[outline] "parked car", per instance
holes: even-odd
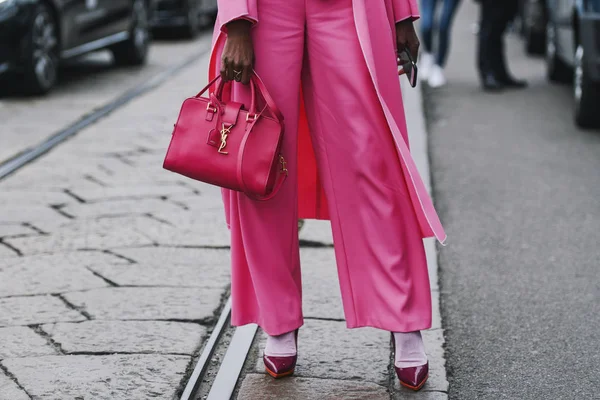
[[[0,74],[12,72],[21,78],[24,90],[36,94],[47,93],[56,83],[58,66],[63,60],[70,59],[92,51],[108,48],[112,51],[116,63],[127,65],[139,65],[145,62],[150,42],[149,21],[153,8],[154,0],[0,0]]]
[[[581,127],[600,127],[600,0],[546,0],[546,8],[548,17],[546,33],[546,58],[548,78],[552,81],[563,82],[573,82],[575,105],[575,122]]]
[[[217,12],[217,0],[157,0],[157,8],[153,18],[151,24],[154,29],[171,28],[180,28],[189,37],[195,37],[200,31],[202,27],[206,26],[215,19]]]

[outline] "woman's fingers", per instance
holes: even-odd
[[[249,84],[252,71],[251,67],[247,67],[244,67],[242,72],[241,79],[240,81],[245,85]]]

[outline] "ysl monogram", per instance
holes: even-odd
[[[220,132],[221,134],[221,142],[218,151],[218,152],[227,156],[228,152],[223,151],[225,148],[227,144],[227,139],[233,125],[228,126],[226,129],[225,124],[222,124],[222,128]]]

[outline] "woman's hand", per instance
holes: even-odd
[[[417,61],[418,54],[420,43],[416,33],[414,27],[412,20],[408,19],[396,23],[396,31],[397,51],[400,52],[405,49],[407,49],[415,62]]]
[[[227,37],[222,56],[221,76],[226,81],[234,80],[246,84],[250,82],[254,61],[254,51],[250,33],[251,23],[245,20],[236,20],[227,24]]]

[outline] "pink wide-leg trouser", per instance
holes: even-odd
[[[282,190],[272,201],[258,202],[236,192],[224,190],[224,201],[229,210],[229,221],[232,239],[232,324],[236,326],[257,322],[269,335],[277,335],[294,330],[303,324],[298,230],[297,171],[297,137],[301,86],[321,182],[328,198],[343,305],[348,328],[370,326],[391,331],[405,332],[426,329],[431,326],[431,300],[427,267],[421,233],[403,177],[399,157],[365,62],[356,33],[351,0],[259,0],[259,21],[252,31],[256,58],[255,68],[284,115],[286,126],[283,148],[290,174]],[[242,100],[248,101],[248,89],[237,84],[233,94]]]

